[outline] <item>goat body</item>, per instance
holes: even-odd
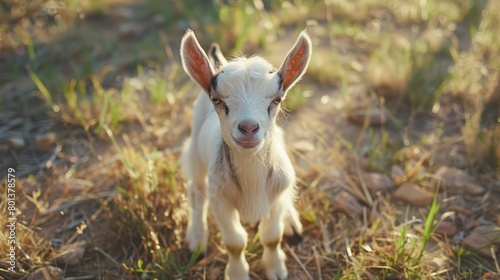
[[[229,258],[225,273],[226,279],[249,279],[249,267],[244,256],[248,236],[240,222],[259,223],[260,240],[264,247],[262,261],[268,279],[284,279],[287,275],[285,255],[280,246],[284,234],[301,234],[302,228],[298,214],[293,205],[296,196],[295,173],[285,149],[284,131],[274,123],[286,93],[301,77],[307,68],[312,48],[310,40],[306,33],[302,32],[278,71],[262,57],[238,58],[228,63],[217,46],[213,45],[207,56],[200,46],[193,32],[188,30],[181,41],[181,56],[184,69],[203,89],[195,104],[191,137],[186,143],[181,158],[182,170],[188,182],[188,199],[191,213],[188,224],[187,237],[189,249],[193,251],[197,249],[206,250],[208,235],[207,216],[208,204],[222,233],[222,239],[228,251]]]

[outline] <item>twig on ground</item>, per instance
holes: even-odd
[[[495,246],[491,246],[490,248],[492,257],[494,261],[494,263],[498,274],[499,273],[500,275],[500,266],[497,260],[495,249]]]
[[[44,167],[46,168],[50,168],[52,165],[55,159],[59,153],[62,149],[62,147],[61,145],[57,145],[56,147],[47,161],[45,162]]]
[[[16,118],[7,123],[0,128],[0,135],[1,135],[5,132],[14,127],[24,122],[22,118]]]
[[[322,275],[320,262],[319,258],[318,253],[315,246],[312,247],[314,256],[316,260],[316,264],[318,272],[318,280],[322,280]]]
[[[264,278],[262,278],[256,273],[252,271],[249,272],[249,273],[252,277],[253,278],[258,280],[262,280]]]
[[[330,242],[330,238],[327,230],[326,227],[322,221],[320,220],[319,222],[321,230],[323,237],[323,246],[327,255],[329,255],[333,252],[332,251],[329,244],[331,244]]]
[[[106,257],[116,265],[120,267],[122,267],[122,264],[117,261],[107,253],[100,248],[96,246],[92,248],[94,249],[94,250],[100,253]]]
[[[359,161],[356,156],[355,161],[356,171],[358,175],[363,192],[365,198],[369,205],[372,206],[374,202],[372,197],[370,191],[369,191],[363,175],[361,171],[361,169]]]
[[[307,269],[303,263],[295,253],[291,247],[287,244],[285,244],[285,247],[287,250],[292,256],[299,265],[310,280],[314,280],[314,278],[312,277]]]

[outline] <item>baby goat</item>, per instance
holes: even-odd
[[[187,237],[189,250],[206,249],[208,235],[207,218],[208,204],[222,233],[222,240],[227,249],[229,258],[225,273],[225,279],[249,279],[249,266],[243,254],[247,244],[247,233],[240,222],[259,223],[259,238],[264,247],[262,262],[268,279],[285,279],[288,273],[285,263],[285,255],[281,248],[282,235],[301,234],[302,228],[298,214],[293,205],[296,195],[295,172],[285,149],[283,130],[274,123],[287,92],[303,75],[308,65],[312,49],[311,41],[305,31],[300,34],[294,46],[288,53],[278,71],[259,55],[249,58],[241,57],[227,62],[216,45],[212,46],[208,56],[201,48],[193,32],[189,29],[182,39],[180,51],[184,70],[203,90],[196,101],[190,141],[186,143],[181,159],[184,176],[188,179],[188,199],[191,213],[188,224]]]

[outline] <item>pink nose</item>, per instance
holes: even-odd
[[[238,129],[242,134],[247,135],[252,135],[256,133],[259,129],[259,124],[254,121],[250,120],[244,120],[238,124]]]

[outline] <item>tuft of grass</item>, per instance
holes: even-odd
[[[0,274],[9,279],[17,279],[28,276],[30,270],[46,265],[50,264],[55,256],[55,252],[50,242],[38,235],[37,229],[29,226],[21,219],[22,213],[16,208],[15,244],[9,243],[9,232],[5,230],[0,230],[0,241],[3,245],[0,248],[0,264],[3,264],[0,268]],[[0,215],[0,224],[5,225],[9,225],[7,206],[8,208],[7,200],[5,199],[0,199],[0,210],[6,214]],[[15,272],[11,273],[8,269],[10,260],[8,254],[12,245],[16,250]],[[20,203],[23,196],[21,191],[22,182],[22,178],[16,178],[16,202]],[[3,198],[7,198],[7,179],[5,178],[0,185],[0,193]]]
[[[339,82],[339,80],[343,80],[346,76],[347,69],[346,62],[343,61],[340,55],[336,52],[326,52],[323,50],[319,50],[312,56],[308,71],[308,75],[321,84],[331,85]]]
[[[500,8],[500,4],[495,1],[489,1],[481,14],[479,22],[479,26],[471,26],[471,48],[466,52],[460,52],[459,43],[457,40],[450,48],[454,64],[451,70],[450,80],[446,86],[446,90],[459,97],[468,105],[477,110],[482,104],[492,103],[497,107],[500,103],[500,62],[500,40],[496,34],[500,28],[500,17],[496,11]]]
[[[392,160],[395,149],[394,148],[390,149],[389,136],[388,131],[382,131],[382,133],[374,133],[373,128],[368,130],[370,140],[367,147],[368,147],[367,151],[366,151],[369,162],[368,170],[374,170],[380,172],[386,171]]]
[[[447,71],[442,71],[446,65],[439,61],[439,55],[434,53],[423,52],[411,44],[404,44],[399,47],[390,43],[385,43],[383,47],[373,53],[371,57],[365,72],[365,78],[369,87],[374,89],[375,93],[389,101],[395,102],[397,104],[406,103],[413,113],[417,113],[424,110],[429,110],[432,106],[441,96],[448,77]]]
[[[472,168],[479,170],[483,169],[487,170],[496,171],[500,170],[500,119],[494,124],[492,129],[485,129],[482,124],[482,120],[484,105],[480,105],[477,111],[468,111],[465,115],[465,123],[461,128],[461,134],[463,135],[468,163]]]
[[[133,258],[124,263],[125,270],[134,275],[147,275],[151,277],[165,279],[186,278],[201,252],[188,253],[183,246],[186,211],[186,198],[184,194],[182,181],[178,169],[178,156],[170,151],[160,152],[156,151],[147,145],[140,144],[136,146],[124,139],[126,145],[119,145],[117,140],[111,129],[105,128],[106,132],[119,156],[121,163],[115,176],[120,184],[119,191],[113,201],[117,214],[116,225],[122,233],[122,240],[133,240],[130,249],[134,251]]]
[[[265,48],[267,43],[274,40],[270,39],[271,34],[276,34],[277,21],[272,16],[265,8],[264,2],[260,0],[252,1],[237,0],[228,2],[222,1],[215,1],[216,9],[218,13],[218,18],[219,22],[228,28],[222,29],[218,28],[215,32],[215,37],[217,42],[222,42],[222,49],[229,49],[242,50],[244,45],[251,45]],[[223,45],[228,43],[233,43],[230,45]]]
[[[423,236],[422,243],[420,247],[420,254],[417,259],[417,263],[420,263],[424,255],[426,248],[427,245],[434,232],[437,225],[435,224],[435,220],[438,213],[442,205],[438,202],[438,198],[439,188],[437,188],[434,196],[433,201],[430,207],[428,214],[425,219],[425,223],[423,231]]]
[[[437,192],[424,222],[422,233],[418,229],[423,221],[415,218],[410,219],[406,218],[400,225],[396,225],[392,217],[393,213],[378,218],[371,226],[358,235],[357,240],[346,245],[350,251],[346,267],[342,275],[342,279],[416,279],[426,275],[433,275],[434,279],[448,279],[447,271],[443,271],[441,267],[432,264],[437,257],[445,262],[450,261],[443,250],[439,247],[432,249],[427,248],[428,242],[432,238],[436,224],[436,218],[441,206],[437,201]]]
[[[56,113],[60,111],[60,108],[47,88],[36,73],[31,70],[31,68],[28,68],[28,73],[30,76],[35,85],[38,89],[42,95],[43,99],[45,99],[52,109]]]
[[[51,83],[44,84],[40,76],[30,70],[29,72],[33,81],[44,98],[56,113],[58,113],[64,122],[82,127],[87,131],[100,135],[104,135],[104,127],[107,126],[118,132],[121,128],[121,123],[132,118],[131,112],[136,111],[137,97],[134,91],[127,87],[120,91],[114,88],[105,89],[102,85],[102,80],[106,74],[92,74],[89,79],[78,79],[72,78],[68,81],[58,79],[54,78]]]
[[[144,88],[148,94],[151,104],[156,105],[167,103],[170,105],[173,105],[178,97],[179,96],[174,96],[174,84],[172,81],[177,77],[181,70],[180,65],[174,64],[173,68],[168,74],[167,78],[164,78],[166,74],[162,72],[158,64],[154,69],[146,69],[141,65],[137,66],[138,79],[144,84]]]

